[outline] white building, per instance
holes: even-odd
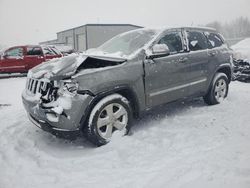
[[[39,43],[42,44],[61,44],[65,45],[70,46],[76,50],[79,51],[83,51],[91,48],[95,48],[99,46],[105,42],[106,41],[118,34],[135,29],[142,28],[139,26],[128,24],[87,24],[81,26],[66,30],[57,33],[57,39],[43,42]]]

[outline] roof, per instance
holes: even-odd
[[[16,48],[20,48],[33,47],[40,47],[40,45],[33,45],[27,44],[29,45],[20,45],[10,46],[7,48],[5,49]]]
[[[56,33],[60,33],[68,31],[75,29],[82,28],[80,27],[93,26],[128,26],[140,28],[142,28],[144,27],[135,25],[131,24],[86,24],[84,25],[83,25],[69,29],[58,32]]]
[[[187,26],[185,27],[179,27],[181,28],[190,29],[194,29],[205,30],[216,31],[216,29],[214,28],[208,27],[194,26]]]
[[[157,27],[154,29],[164,30],[179,29],[194,29],[198,30],[211,31],[216,31],[216,29],[208,27],[193,26],[180,26],[176,27],[176,26],[171,27],[171,26],[166,27],[162,26],[164,27]],[[150,28],[153,29],[155,28]]]

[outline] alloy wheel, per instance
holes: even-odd
[[[220,79],[216,82],[215,87],[214,94],[217,101],[220,102],[224,100],[226,96],[227,92],[227,85],[225,80],[224,79]]]
[[[104,107],[98,117],[97,122],[97,128],[99,135],[105,139],[110,139],[115,131],[119,131],[124,132],[126,131],[126,127],[128,123],[128,113],[124,107],[120,104],[116,103],[111,103]]]

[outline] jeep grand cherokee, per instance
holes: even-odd
[[[96,49],[84,54],[75,54],[49,61],[37,66],[29,71],[25,90],[22,95],[24,105],[30,119],[37,126],[54,134],[83,133],[93,144],[102,145],[110,141],[114,132],[126,134],[130,127],[132,118],[137,117],[146,109],[188,97],[203,97],[205,102],[210,105],[221,103],[228,93],[228,88],[231,78],[232,53],[225,42],[222,36],[213,29],[205,28],[182,27],[161,30],[151,29],[139,29],[121,34],[108,41]]]

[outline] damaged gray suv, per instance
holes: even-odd
[[[79,134],[84,135],[93,143],[99,146],[108,143],[114,133],[126,134],[130,128],[132,119],[139,116],[143,111],[152,107],[188,97],[203,97],[205,102],[210,105],[221,103],[227,97],[231,74],[232,52],[225,43],[223,37],[213,29],[204,28],[183,27],[159,30],[149,29],[138,29],[118,35],[105,43],[97,49],[90,50],[83,54],[75,54],[49,61],[37,66],[29,71],[25,90],[22,95],[24,106],[31,121],[40,128],[56,135],[66,135]]]

